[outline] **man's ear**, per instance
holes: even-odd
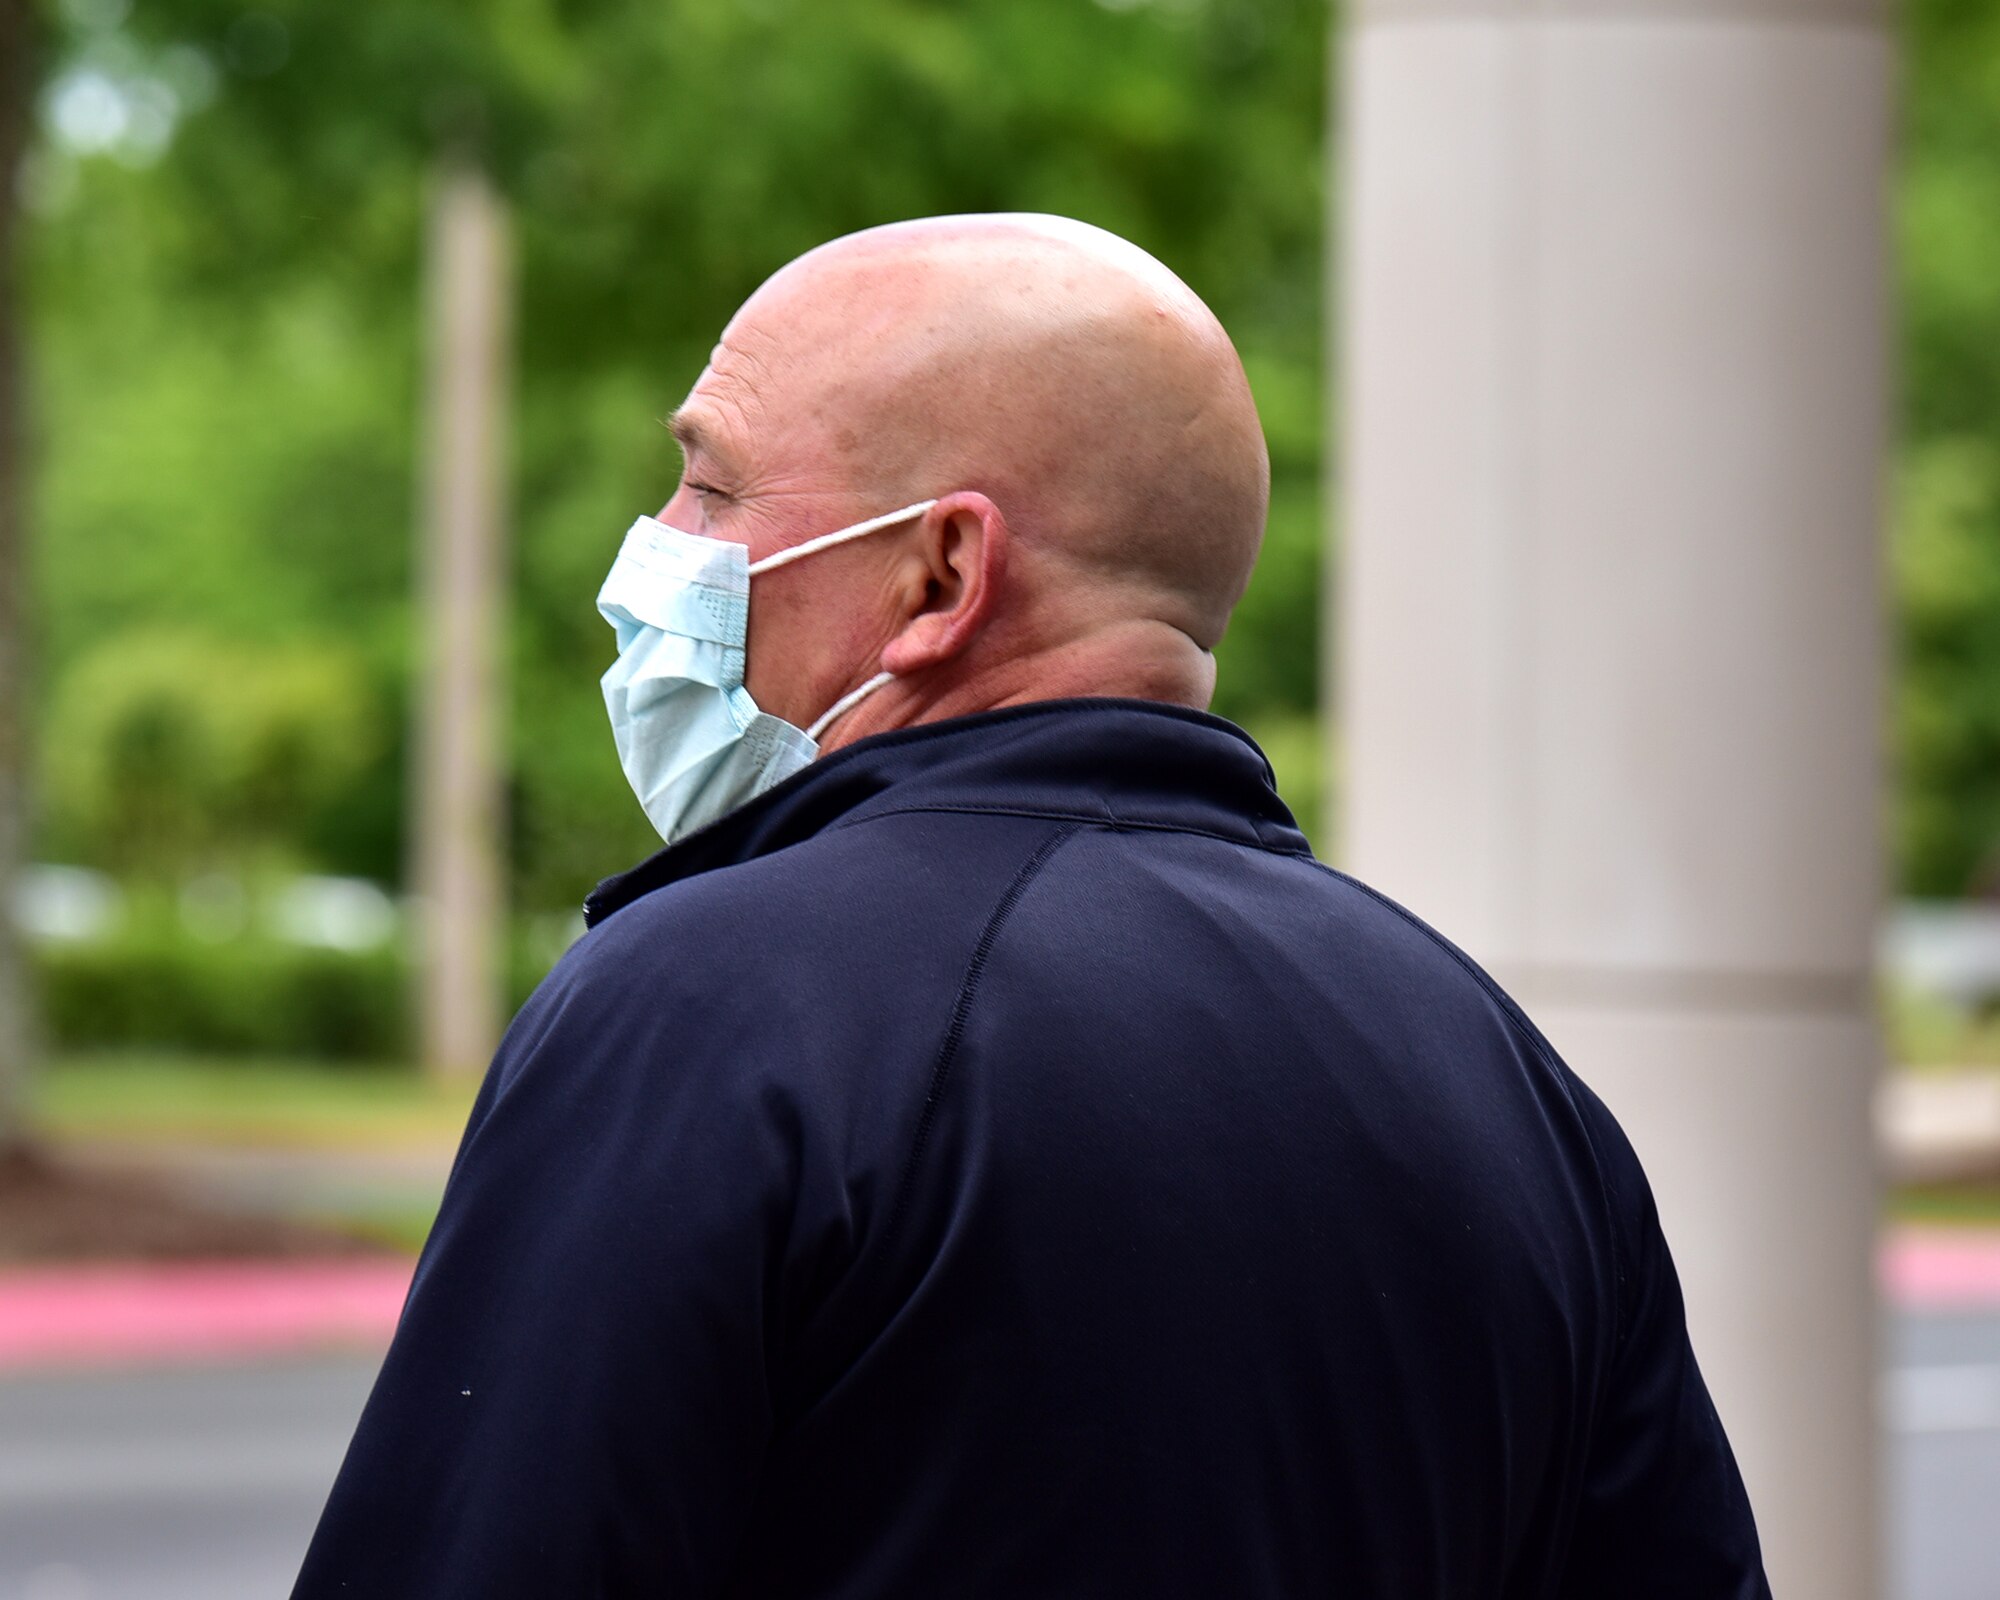
[[[964,652],[987,624],[1004,578],[1008,547],[1007,527],[1000,509],[982,493],[961,491],[943,497],[925,514],[901,574],[904,623],[880,657],[884,669],[901,676],[951,660]]]

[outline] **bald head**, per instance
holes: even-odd
[[[930,219],[875,228],[820,247],[782,269],[740,310],[723,339],[765,404],[817,429],[840,466],[890,504],[969,486],[991,495],[1007,514],[1021,565],[1049,567],[1112,602],[1121,594],[1212,649],[1247,582],[1262,536],[1269,491],[1266,450],[1243,369],[1223,328],[1188,286],[1140,248],[1095,227],[1054,217],[1000,215]]]
[[[1030,699],[1121,693],[1206,707],[1214,682],[1212,651],[1247,583],[1261,540],[1269,491],[1266,450],[1243,368],[1221,325],[1187,286],[1143,250],[1097,228],[1051,216],[997,215],[930,219],[876,228],[823,245],[778,271],[737,312],[675,422],[688,467],[666,519],[748,543],[752,561],[902,505],[940,501],[918,524],[760,575],[750,613],[749,684],[760,705],[803,726],[878,667],[896,675],[896,686],[847,716],[828,746],[883,728]]]

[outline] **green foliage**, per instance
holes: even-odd
[[[1217,711],[1255,727],[1305,715],[1317,704],[1325,5],[1316,0],[987,0],[977,8],[904,0],[503,0],[338,7],[321,0],[149,0],[145,7],[49,6],[51,85],[85,69],[179,106],[172,141],[83,154],[45,138],[31,173],[29,263],[42,448],[37,510],[44,854],[165,870],[243,842],[330,871],[401,877],[420,236],[428,177],[445,151],[476,149],[512,200],[520,245],[514,464],[511,823],[517,904],[559,908],[655,843],[617,771],[595,684],[610,649],[591,602],[623,526],[667,497],[677,463],[657,419],[680,399],[728,313],[774,267],[826,237],[899,216],[1003,208],[1067,211],[1128,235],[1179,270],[1218,310],[1242,347],[1272,446],[1275,494],[1264,560],[1221,649]],[[1893,549],[1900,618],[1897,862],[1906,890],[1955,895],[2000,870],[2000,271],[2000,10],[1973,0],[1917,0],[1902,12],[1907,64],[1897,190],[1903,394]],[[282,783],[247,784],[243,753],[203,756],[245,704],[230,682],[290,649],[337,653],[354,704]],[[197,685],[193,644],[156,692],[123,683],[109,641],[164,629],[212,650],[213,684]]]
[[[1274,489],[1265,541],[1249,587],[1217,649],[1218,681],[1213,711],[1240,722],[1283,713],[1311,714],[1318,702],[1318,577],[1322,563],[1322,533],[1318,495],[1311,481],[1295,474],[1279,480]]]
[[[959,210],[1052,209],[1101,222],[1155,251],[1212,301],[1242,345],[1273,440],[1275,503],[1267,562],[1223,651],[1219,710],[1234,716],[1313,705],[1318,516],[1319,194],[1325,7],[1317,0],[1214,0],[1110,7],[1071,0],[994,0],[974,10],[908,0],[689,0],[668,10],[636,0],[498,0],[473,12],[424,0],[352,10],[298,0],[246,12],[235,0],[158,0],[113,29],[71,22],[59,63],[151,85],[206,62],[213,92],[189,91],[175,139],[153,164],[46,151],[32,271],[48,448],[39,506],[47,661],[43,748],[57,761],[96,640],[163,622],[234,641],[340,637],[389,753],[403,744],[419,236],[427,177],[441,151],[477,146],[514,202],[520,253],[515,468],[512,830],[517,902],[556,908],[656,844],[618,773],[595,682],[610,653],[593,598],[625,525],[667,499],[677,462],[658,418],[680,400],[727,315],[770,270],[824,238],[895,217]],[[402,857],[398,761],[381,751],[327,779],[339,802],[307,805],[288,832],[304,864],[395,880]],[[63,801],[44,806],[44,841],[96,861],[153,848],[105,834],[134,820]],[[201,847],[178,810],[158,825],[181,853]]]
[[[238,859],[250,847],[310,836],[313,821],[336,810],[353,783],[383,754],[385,718],[352,655],[334,646],[228,644],[188,632],[110,633],[77,658],[61,679],[50,720],[61,736],[50,741],[44,781],[66,857],[122,870],[129,877],[178,876],[221,860]]]
[[[180,1050],[239,1056],[251,1063],[263,1056],[352,1063],[408,1061],[414,1056],[411,1008],[413,977],[407,948],[400,939],[372,949],[350,950],[297,944],[274,937],[252,924],[225,938],[195,938],[162,896],[142,897],[136,914],[106,937],[86,941],[42,943],[32,949],[50,1042],[60,1052]],[[519,1008],[558,959],[570,929],[537,918],[513,926],[505,955],[508,1008]]]
[[[59,1050],[94,1050],[160,1046],[248,1055],[284,1055],[355,1060],[408,1059],[405,964],[393,950],[357,954],[248,938],[209,945],[164,928],[86,944],[45,945],[35,951],[46,1032]]]
[[[1899,523],[1893,551],[1901,608],[1902,669],[1896,689],[1897,735],[1902,772],[1897,815],[1897,845],[1906,888],[1920,895],[1947,897],[1966,892],[1983,873],[1988,891],[2000,891],[2000,438],[1946,437],[1914,445],[1903,461],[1898,493]]]
[[[1905,126],[1897,191],[1902,331],[1902,446],[1896,480],[1893,557],[1900,614],[1901,671],[1897,688],[1897,854],[1904,890],[1934,896],[2000,892],[2000,269],[2000,10],[1973,0],[1917,0],[1904,10]]]

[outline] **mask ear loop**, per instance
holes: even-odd
[[[938,502],[932,499],[814,538],[749,565],[748,573],[753,576],[800,559],[852,539],[858,538],[925,513]]]
[[[881,687],[895,678],[896,674],[884,671],[840,699],[806,730],[806,736],[816,744],[824,730],[841,715]]]
[[[938,502],[933,498],[809,540],[750,565],[746,571],[752,576],[922,515]],[[895,677],[895,673],[883,671],[838,700],[806,730],[806,737],[816,744],[821,734],[840,716]]]

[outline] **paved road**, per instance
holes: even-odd
[[[1887,1478],[1891,1600],[2000,1600],[2000,1312],[1897,1316],[1892,1322],[1888,1352],[1891,1368],[1884,1384],[1884,1419],[1890,1430]]]
[[[82,1376],[12,1377],[0,1382],[0,1600],[283,1600],[372,1376],[373,1359],[343,1358],[220,1369]],[[1891,1600],[2000,1600],[2000,1312],[1902,1317],[1894,1325],[1884,1409],[1890,1429]]]
[[[0,1384],[0,1600],[284,1600],[372,1378],[376,1357],[243,1367],[49,1377],[10,1377]]]

